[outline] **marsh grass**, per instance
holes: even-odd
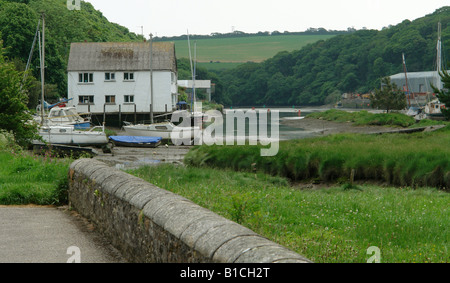
[[[259,146],[202,146],[193,148],[185,158],[185,163],[193,168],[183,169],[189,172],[199,170],[214,176],[213,180],[205,178],[196,183],[186,184],[183,194],[200,190],[202,185],[212,190],[203,198],[218,199],[220,195],[228,196],[227,200],[211,206],[199,199],[194,200],[215,211],[219,207],[222,214],[239,221],[259,233],[300,253],[317,262],[364,262],[368,259],[367,248],[373,245],[381,249],[381,262],[449,262],[450,216],[448,209],[450,181],[450,125],[437,131],[408,134],[363,135],[359,134],[340,134],[317,138],[287,141],[281,142],[278,154],[273,157],[261,157]],[[266,176],[285,178],[286,182],[335,183],[336,187],[319,190],[298,190],[287,185],[258,183],[254,180],[265,180]],[[251,172],[261,175],[242,187],[227,181],[242,178]],[[183,171],[174,170],[163,173],[168,176],[183,175]],[[358,181],[365,183],[372,181],[383,186],[360,185]],[[212,194],[214,185],[222,189],[222,193]],[[354,121],[373,121],[373,117]],[[178,192],[176,186],[164,184]],[[240,198],[229,196],[236,193]],[[404,122],[394,122],[398,126]],[[348,116],[339,119],[347,120]]]
[[[351,171],[355,170],[355,181],[365,181],[369,180],[397,186],[426,187],[434,187],[449,190],[450,184],[450,125],[434,132],[426,132],[410,134],[386,134],[382,135],[340,134],[317,138],[284,141],[280,142],[280,149],[277,155],[273,157],[260,157],[260,146],[201,146],[193,148],[185,157],[185,163],[192,166],[209,167],[251,172],[252,168],[260,172],[282,177],[286,177],[293,181],[306,180],[312,180],[326,182],[335,182],[339,180],[349,180]]]
[[[391,126],[408,127],[415,124],[414,118],[400,113],[379,113],[377,114],[371,113],[365,110],[356,112],[349,112],[335,109],[331,109],[323,112],[318,112],[312,113],[307,116],[310,118],[321,119],[330,121],[343,122],[352,122],[356,125],[368,125]]]
[[[299,253],[316,262],[366,262],[371,255],[367,255],[367,247],[376,246],[381,249],[381,262],[450,262],[448,247],[450,214],[448,210],[449,197],[448,193],[430,188],[419,189],[366,186],[358,186],[358,189],[349,189],[345,185],[319,190],[303,190],[289,185],[288,179],[261,173],[237,172],[233,170],[160,165],[140,168],[129,172],[158,186],[190,199],[194,202],[236,222],[248,227],[254,231]]]
[[[307,117],[312,118],[340,122],[351,122],[355,125],[360,126],[368,125],[377,126],[387,126],[409,128],[433,126],[436,125],[448,125],[449,122],[424,119],[416,122],[414,118],[401,113],[371,113],[365,110],[355,112],[351,112],[335,109],[331,109],[323,112],[317,112],[309,114]]]

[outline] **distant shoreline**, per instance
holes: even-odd
[[[373,126],[357,126],[350,122],[337,122],[305,117],[307,118],[300,120],[282,120],[281,124],[285,125],[290,127],[303,129],[305,131],[317,132],[317,133],[325,135],[341,133],[348,133],[371,134],[383,132],[389,132],[396,131],[403,128],[399,127]]]

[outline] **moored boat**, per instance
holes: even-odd
[[[65,125],[73,125],[75,129],[91,129],[91,123],[89,118],[84,118],[79,115],[75,107],[55,107],[51,108],[48,114],[43,120],[48,120],[52,122],[52,124]],[[39,116],[35,116],[35,122],[40,123],[42,118]]]
[[[175,144],[192,144],[192,140],[195,139],[196,135],[201,134],[201,127],[183,126],[177,126],[171,122],[165,122],[149,124],[138,124],[134,125],[125,121],[125,126],[123,126],[126,134],[130,136],[139,136],[156,137],[160,137],[164,140],[171,140]]]
[[[39,134],[42,138],[44,142],[51,144],[67,145],[86,146],[102,146],[108,144],[108,139],[104,131],[104,128],[99,126],[91,128],[90,130],[76,130],[73,125],[44,125],[39,128]]]
[[[431,119],[438,119],[436,120],[444,119],[444,116],[441,110],[441,109],[445,109],[445,104],[440,102],[438,99],[436,99],[427,103],[424,109],[424,111],[427,117]]]
[[[137,136],[110,136],[109,138],[115,146],[136,147],[145,147],[154,148],[160,145],[161,143],[162,137]]]

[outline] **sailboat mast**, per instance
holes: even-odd
[[[44,122],[44,96],[45,76],[45,13],[42,13],[42,50],[40,56],[41,56],[40,60],[41,66],[41,126]]]
[[[197,56],[196,52],[197,44],[198,43],[194,42],[194,64],[193,81],[193,100],[195,104],[196,98],[196,88],[195,84],[196,76],[196,66]],[[191,111],[193,112],[194,110],[192,109]]]
[[[190,64],[191,70],[191,75],[193,79],[194,77],[194,72],[192,62],[191,47],[189,33],[187,30],[188,49],[189,51]],[[191,111],[193,111],[193,91],[191,94]]]
[[[407,71],[406,67],[406,63],[404,53],[402,53],[403,66],[405,75],[405,79],[406,89],[408,96],[408,106],[411,107],[410,96],[408,84]]]
[[[151,101],[150,108],[151,124],[155,123],[154,122],[154,115],[153,111],[154,103],[153,82],[153,38],[153,34],[150,34],[150,83]]]
[[[442,52],[441,33],[441,24],[439,21],[438,26],[438,35],[437,48],[436,46],[437,52],[437,62],[436,60],[437,67],[437,75],[436,79],[437,79],[436,85],[440,91],[441,88],[442,90],[442,85],[440,77],[440,73],[442,72]]]

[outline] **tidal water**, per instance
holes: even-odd
[[[239,137],[243,134],[238,131],[239,126],[243,127],[243,123],[245,126],[245,132],[244,136],[248,138],[252,134],[252,130],[255,130],[259,138],[261,135],[260,130],[262,127],[266,127],[267,133],[267,137],[271,139],[272,130],[276,130],[278,127],[278,134],[279,140],[285,140],[306,138],[315,136],[316,134],[298,127],[292,127],[282,123],[283,119],[288,118],[304,117],[313,112],[324,111],[328,109],[314,108],[305,108],[301,109],[291,108],[262,108],[255,109],[257,114],[255,119],[250,119],[246,118],[245,120],[235,118],[235,115],[225,114],[230,110],[241,111],[245,114],[252,109],[248,108],[237,108],[235,109],[226,109],[226,110],[223,116],[223,127],[224,135],[230,135],[232,132],[234,136]],[[227,121],[230,117],[235,119],[234,127],[231,129],[227,128],[227,125],[231,125]],[[260,116],[263,111],[267,113],[267,123],[263,123]],[[278,119],[275,119],[274,111],[278,111]],[[300,111],[300,117],[299,114],[299,109]]]

